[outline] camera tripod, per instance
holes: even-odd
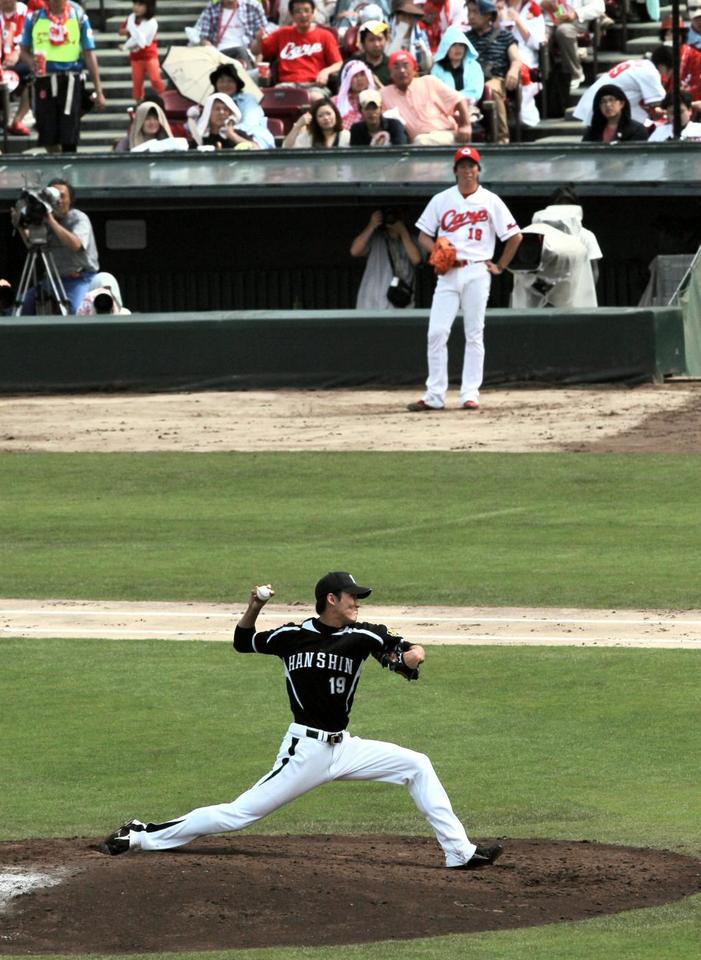
[[[47,248],[47,237],[31,237],[25,241],[28,251],[15,298],[13,316],[20,316],[24,298],[29,289],[33,287],[37,290],[37,300],[41,296],[43,303],[51,296],[57,304],[61,315],[66,317],[70,313],[70,304],[51,252]],[[37,272],[39,264],[43,265],[46,281],[47,290],[37,282]]]

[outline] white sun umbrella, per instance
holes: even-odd
[[[171,46],[162,64],[164,70],[173,82],[182,96],[203,105],[209,95],[214,92],[209,78],[211,73],[221,64],[232,64],[243,83],[243,92],[251,94],[259,103],[263,96],[261,90],[238,61],[226,56],[210,45],[200,46]]]

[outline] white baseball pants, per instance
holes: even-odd
[[[484,352],[483,335],[486,309],[491,285],[491,277],[483,260],[450,271],[437,280],[430,313],[428,336],[428,374],[423,400],[429,407],[442,408],[445,404],[445,399],[448,388],[448,341],[452,326],[459,311],[463,314],[465,337],[465,348],[460,395],[461,404],[469,400],[479,402],[479,389],[483,380]]]
[[[306,727],[292,722],[283,740],[273,769],[233,802],[198,808],[184,816],[162,825],[149,824],[146,830],[130,832],[130,847],[151,850],[169,849],[184,845],[201,836],[241,830],[315,787],[334,780],[369,780],[406,785],[417,807],[432,827],[444,853],[447,866],[458,866],[471,858],[476,848],[468,839],[463,826],[453,812],[449,799],[427,756],[391,743],[362,739],[345,733],[341,743],[334,745],[305,736]]]

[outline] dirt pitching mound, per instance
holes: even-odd
[[[100,853],[93,838],[0,843],[0,872],[36,872],[63,877],[60,883],[14,896],[0,913],[0,954],[75,953],[115,953],[228,949],[276,946],[333,945],[466,933],[582,919],[660,904],[701,891],[701,861],[669,852],[601,845],[593,842],[504,841],[505,853],[494,867],[469,872],[445,870],[437,844],[430,838],[374,836],[263,836],[241,835],[203,840],[178,851],[110,857]]]

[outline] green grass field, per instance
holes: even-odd
[[[329,568],[349,569],[376,587],[377,602],[698,608],[699,457],[416,454],[396,455],[17,455],[0,457],[2,593],[5,597],[243,600],[253,582],[272,579],[282,601],[309,601],[314,580]],[[701,856],[701,825],[698,815],[698,652],[661,650],[433,647],[420,684],[410,685],[368,666],[354,707],[353,728],[358,734],[397,739],[430,755],[471,835],[572,838],[669,848]],[[167,817],[199,804],[236,795],[268,766],[288,719],[280,668],[272,658],[238,657],[224,644],[68,640],[32,641],[6,638],[0,644],[2,838],[102,834],[125,816]],[[481,935],[331,949],[232,951],[206,955],[206,960],[415,960],[522,960],[545,957],[566,960],[696,960],[701,950],[701,895],[668,906],[585,922]],[[386,830],[401,811],[401,832],[429,835],[428,828],[402,790],[375,784],[332,784],[301,799],[260,824],[255,832],[369,832]],[[257,715],[256,738],[241,735]]]
[[[16,455],[0,458],[0,541],[3,545],[3,595],[41,597],[229,600],[246,596],[251,582],[273,580],[281,601],[309,601],[312,583],[327,569],[350,569],[376,586],[377,602],[690,608],[698,605],[698,571],[701,565],[699,457],[695,456],[633,456],[453,454],[263,454],[87,455]]]

